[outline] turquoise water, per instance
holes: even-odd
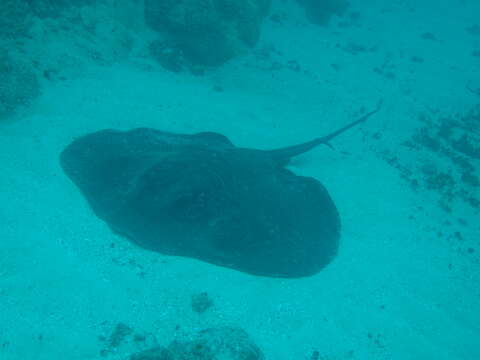
[[[277,360],[410,359],[480,359],[479,252],[480,160],[480,3],[474,0],[402,1],[317,0],[224,1],[102,0],[98,1],[2,0],[0,7],[0,315],[0,359],[273,359]],[[300,143],[333,132],[376,107],[381,99],[384,105],[375,116],[331,141],[333,148],[318,147],[292,160],[287,168],[297,175],[312,177],[325,186],[337,208],[342,224],[338,252],[330,263],[312,276],[293,278],[255,275],[192,258],[149,251],[113,231],[94,213],[83,195],[62,169],[58,156],[75,138],[104,129],[127,130],[141,126],[186,135],[210,130],[224,135],[240,148],[273,149]]]

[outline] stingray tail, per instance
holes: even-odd
[[[375,109],[365,114],[358,119],[335,131],[325,136],[317,138],[311,141],[292,146],[274,150],[269,150],[270,155],[277,161],[282,164],[286,164],[293,157],[297,156],[310,150],[320,145],[326,145],[332,149],[334,149],[330,141],[341,134],[353,127],[359,124],[365,122],[369,118],[380,110],[382,105],[383,101],[379,101]]]

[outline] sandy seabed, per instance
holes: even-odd
[[[405,164],[415,164],[417,153],[405,152],[402,144],[422,125],[417,117],[422,112],[438,118],[472,110],[480,99],[464,88],[467,83],[480,88],[480,59],[471,55],[480,45],[480,37],[469,34],[465,29],[475,24],[480,5],[444,0],[433,5],[412,3],[416,11],[409,11],[408,1],[357,6],[361,13],[358,26],[315,27],[294,18],[282,25],[267,21],[259,49],[202,76],[168,73],[142,57],[109,66],[90,65],[77,79],[48,83],[39,99],[28,109],[0,126],[0,245],[0,358],[7,360],[26,359],[73,359],[123,358],[154,343],[167,344],[175,338],[205,328],[228,325],[244,328],[261,348],[267,359],[308,359],[318,350],[321,360],[354,359],[480,359],[480,315],[480,252],[478,211],[459,200],[448,213],[439,207],[435,191],[415,191],[382,156],[386,151],[398,155]],[[290,166],[296,173],[316,177],[327,187],[341,214],[343,226],[340,252],[334,262],[314,277],[290,280],[258,277],[196,261],[148,252],[113,234],[104,223],[94,216],[76,187],[63,175],[57,156],[74,137],[103,128],[127,129],[144,126],[182,133],[210,130],[227,135],[235,144],[246,147],[273,148],[300,142],[326,133],[356,118],[362,108],[372,109],[383,98],[383,110],[361,127],[335,140],[335,150],[316,148]],[[146,339],[138,342],[130,338],[113,350],[102,340],[121,322]],[[201,315],[191,310],[191,296],[206,291],[216,305]],[[268,65],[275,61],[281,65],[273,69]],[[431,40],[425,33],[436,34]]]

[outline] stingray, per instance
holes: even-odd
[[[285,167],[291,159],[320,145],[330,145],[331,140],[352,127],[363,122],[378,110],[378,108],[331,134],[300,144],[274,150],[263,150],[237,147],[226,137],[218,133],[177,134],[149,128],[137,128],[129,131],[103,130],[82,136],[66,147],[60,157],[61,166],[67,175],[80,189],[96,216],[106,222],[112,230],[144,248],[168,255],[188,257],[251,274],[262,276],[296,278],[315,274],[332,261],[337,253],[340,235],[340,218],[336,207],[325,187],[315,178],[297,175]]]

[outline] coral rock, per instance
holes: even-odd
[[[222,64],[245,50],[254,46],[259,38],[261,23],[268,11],[270,4],[270,0],[246,0],[242,1],[226,0],[145,0],[145,7],[146,22],[151,28],[165,35],[172,43],[181,48],[184,54],[192,63],[207,66],[217,66]]]

